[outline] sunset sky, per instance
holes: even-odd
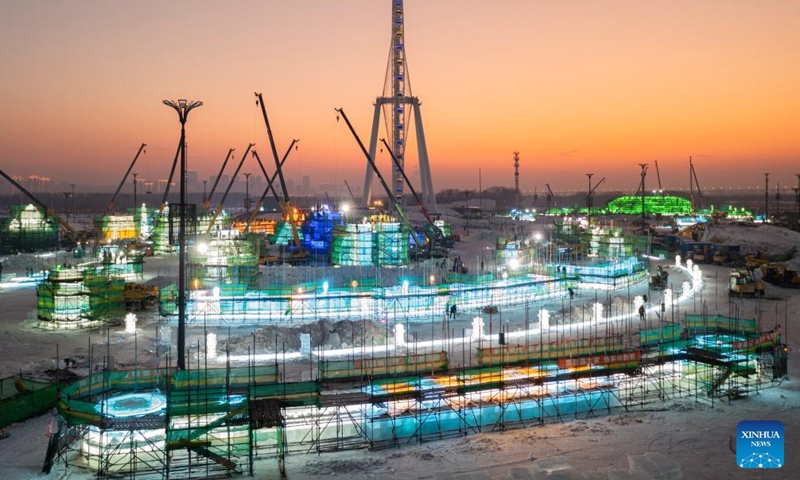
[[[800,162],[800,1],[689,0],[683,1],[405,0],[407,57],[413,93],[420,98],[435,188],[478,188],[479,169],[483,186],[513,186],[513,150],[521,151],[520,186],[525,191],[542,190],[547,182],[555,190],[586,189],[588,172],[607,179],[603,189],[637,190],[641,162],[651,163],[648,185],[656,185],[653,162],[658,160],[663,188],[688,188],[688,159],[692,155],[701,187],[764,186],[764,172],[770,172],[770,185],[796,186]],[[177,117],[161,100],[186,98],[206,104],[191,113],[186,127],[190,167],[204,179],[217,173],[230,147],[240,154],[254,141],[262,159],[272,163],[265,128],[252,93],[263,92],[280,153],[296,138],[302,141],[287,163],[287,176],[297,182],[307,174],[313,183],[342,184],[346,178],[354,190],[362,185],[365,160],[343,122],[336,123],[334,108],[342,107],[366,143],[374,99],[381,94],[391,38],[391,0],[95,1],[2,0],[0,6],[0,168],[11,175],[39,175],[77,185],[117,185],[141,143],[149,144],[137,168],[141,179],[167,178],[180,132]],[[406,159],[410,173],[417,172],[416,153]],[[388,172],[390,159],[385,153],[377,159]],[[249,158],[242,171],[256,172],[255,162]]]

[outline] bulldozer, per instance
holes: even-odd
[[[153,285],[149,285],[133,282],[126,282],[124,286],[124,298],[127,310],[142,310],[157,303],[160,297],[160,291],[158,286]]]
[[[729,296],[763,296],[765,292],[765,283],[762,279],[760,273],[761,271],[757,269],[753,271],[746,269],[730,269],[729,292]]]

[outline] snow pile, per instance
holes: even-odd
[[[788,229],[771,225],[739,224],[731,225],[716,225],[708,228],[706,239],[714,243],[739,245],[742,254],[752,254],[783,255],[794,251],[800,244],[800,232],[793,231]],[[791,263],[797,264],[799,259],[793,258]]]

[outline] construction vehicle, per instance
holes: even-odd
[[[758,269],[752,271],[745,268],[731,269],[730,273],[729,288],[729,296],[763,296],[765,291],[765,283],[761,277],[761,271]]]
[[[667,288],[668,284],[669,275],[667,271],[663,269],[664,268],[659,264],[656,274],[650,276],[649,283],[649,288],[652,290],[663,290]]]
[[[289,196],[282,168],[281,161],[278,155],[272,131],[270,125],[264,101],[261,93],[255,92],[257,98],[257,102],[260,106],[264,120],[278,176],[282,190],[283,196],[279,204],[284,218],[288,218],[291,226],[293,242],[293,249],[289,257],[285,258],[284,261],[299,262],[307,261],[307,254],[301,244],[297,226],[295,209],[292,206]]]
[[[133,282],[126,282],[124,286],[124,298],[127,310],[142,310],[149,306],[155,305],[160,300],[160,291],[158,286],[153,285],[149,285]]]
[[[796,288],[800,288],[800,276],[796,269],[788,268],[784,263],[769,263],[761,266],[760,268],[763,274],[764,281],[777,286],[781,287]]]

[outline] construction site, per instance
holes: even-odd
[[[375,100],[371,136],[365,146],[343,109],[336,109],[336,122],[355,141],[367,162],[361,198],[297,201],[288,188],[283,166],[299,142],[294,138],[283,156],[279,155],[262,93],[253,95],[274,164],[265,165],[251,142],[238,160],[230,148],[209,191],[189,200],[186,187],[186,120],[199,101],[163,101],[178,113],[182,131],[160,202],[137,202],[137,173],[133,173],[133,206],[121,209],[117,202],[147,145],[142,143],[106,207],[85,215],[91,228],[79,229],[12,175],[0,173],[29,203],[12,206],[0,222],[0,250],[7,268],[0,271],[0,294],[35,296],[35,314],[9,320],[11,333],[47,345],[39,364],[52,362],[45,379],[21,368],[0,381],[0,429],[50,412],[41,472],[108,478],[214,478],[240,475],[288,477],[286,462],[293,456],[363,449],[370,451],[659,409],[668,402],[687,400],[713,409],[758,395],[787,381],[789,310],[774,290],[800,287],[793,250],[748,252],[713,228],[732,218],[754,220],[752,211],[701,206],[700,186],[690,158],[689,197],[662,193],[659,170],[657,192],[647,193],[643,163],[639,190],[595,206],[597,181],[570,206],[561,205],[547,184],[547,209],[479,212],[464,205],[437,204],[422,124],[419,98],[412,95],[403,50],[403,1],[393,1],[392,42],[384,92]],[[254,203],[248,190],[242,207],[229,199],[236,181],[249,160],[268,184]],[[412,116],[415,126],[420,192],[406,174],[405,154]],[[384,177],[375,159],[379,148],[391,157],[390,176]],[[516,196],[520,201],[519,152],[514,152]],[[377,139],[382,114],[389,139]],[[264,204],[273,202],[278,212],[265,211]]]

